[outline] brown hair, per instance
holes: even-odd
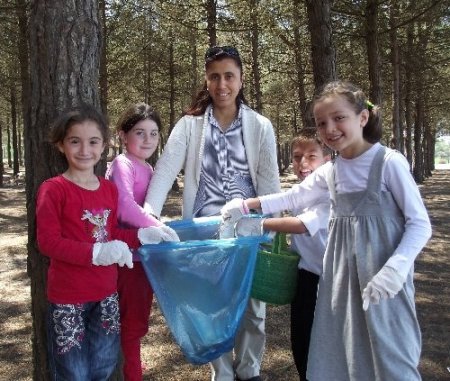
[[[88,120],[95,122],[98,126],[105,144],[108,144],[110,133],[106,118],[92,106],[87,104],[80,104],[80,105],[67,110],[64,112],[52,123],[49,136],[50,142],[55,145],[58,143],[62,143],[67,134],[68,130],[75,124],[82,123]]]
[[[361,113],[366,108],[369,112],[369,118],[367,123],[363,130],[363,138],[370,143],[376,143],[380,141],[382,136],[381,115],[380,108],[370,102],[362,90],[358,88],[354,85],[348,82],[338,81],[334,81],[325,85],[321,91],[316,96],[313,101],[312,109],[314,108],[315,104],[329,97],[338,95],[344,97],[353,108],[357,115]]]
[[[316,144],[320,146],[322,150],[324,156],[330,155],[332,154],[332,150],[323,143],[321,139],[317,136],[316,135],[312,135],[308,133],[309,134],[302,134],[298,135],[291,140],[291,154],[293,153],[294,149],[296,146],[300,146],[306,144]]]
[[[158,127],[159,130],[161,130],[161,120],[159,115],[152,107],[145,103],[141,102],[129,106],[123,113],[119,119],[116,127],[117,131],[122,131],[126,133],[130,131],[137,123],[143,120],[148,119],[154,121]]]

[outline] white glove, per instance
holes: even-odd
[[[370,303],[374,304],[378,304],[380,300],[394,297],[403,287],[405,280],[394,268],[385,265],[372,279],[367,285],[362,294],[363,302],[363,309],[365,312],[368,308]]]
[[[163,241],[173,242],[179,242],[180,240],[177,234],[173,229],[166,225],[159,226],[153,226],[145,228],[140,228],[138,231],[138,238],[142,244],[155,244],[159,243]]]
[[[249,213],[249,209],[244,199],[239,198],[235,198],[228,202],[223,206],[221,210],[221,214],[223,221],[227,221],[231,220],[233,225],[241,218],[245,215]]]
[[[122,268],[125,264],[129,269],[133,268],[132,254],[128,246],[125,242],[118,240],[112,240],[114,241],[104,242],[105,243],[100,242],[94,243],[93,249],[92,264],[99,266],[108,266],[116,263]]]
[[[259,236],[264,234],[264,230],[263,225],[265,218],[257,217],[247,217],[249,218],[244,217],[239,220],[238,221],[235,226],[235,232],[237,237],[246,236]]]
[[[221,239],[234,238],[235,236],[235,222],[230,218],[226,220],[222,219],[219,229],[219,238]]]

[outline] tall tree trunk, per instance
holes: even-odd
[[[393,74],[393,79],[392,98],[393,102],[392,111],[392,129],[394,142],[393,146],[401,152],[403,152],[403,136],[400,119],[400,73],[399,48],[397,38],[397,30],[396,25],[398,18],[398,3],[394,1],[391,5],[390,23],[391,33],[390,31],[391,53],[391,62]]]
[[[311,50],[313,69],[315,92],[319,91],[322,86],[328,82],[336,79],[336,54],[333,42],[332,33],[331,10],[332,0],[307,0],[308,27],[311,38]]]
[[[414,69],[416,94],[416,114],[414,128],[414,155],[415,159],[413,171],[415,179],[418,183],[422,183],[425,177],[425,167],[424,159],[426,159],[426,155],[424,151],[424,141],[426,140],[425,127],[425,99],[426,101],[425,85],[427,79],[426,74],[426,64],[424,60],[426,50],[430,31],[427,24],[419,21],[417,28],[418,32],[417,39],[417,43],[415,47],[415,65]]]
[[[174,34],[170,31],[169,54],[169,60],[168,64],[169,70],[169,82],[170,86],[169,103],[170,114],[169,125],[169,135],[172,130],[175,124],[175,74],[175,67],[174,50],[172,34]]]
[[[427,178],[431,176],[434,168],[434,150],[435,138],[434,140],[435,132],[433,128],[432,129],[428,111],[424,114],[424,143],[425,147],[424,152],[424,176]],[[427,99],[425,99],[425,109],[427,110],[429,109]]]
[[[18,48],[19,54],[20,75],[21,89],[22,121],[23,119],[23,137],[22,141],[25,142],[27,135],[27,131],[29,127],[29,95],[30,91],[29,72],[28,38],[27,31],[28,26],[27,13],[27,2],[24,0],[16,0],[16,8],[19,30]],[[22,156],[22,152],[20,152],[20,162],[23,166]],[[25,172],[25,176],[27,179],[27,172]],[[18,147],[22,147],[20,143]]]
[[[3,187],[4,183],[4,170],[3,151],[3,144],[0,144],[0,188]],[[3,125],[0,119],[0,142],[4,141],[3,140]]]
[[[108,109],[107,107],[108,103],[108,92],[107,53],[107,35],[106,12],[106,0],[98,0],[100,28],[102,32],[100,58],[99,84],[100,88],[100,99],[101,109],[104,115],[107,115]]]
[[[18,137],[17,114],[16,88],[14,83],[11,84],[10,93],[11,115],[12,141],[13,166],[13,176],[17,176],[19,173],[19,156]]]
[[[11,139],[12,141],[11,132],[11,125],[9,115],[7,118],[6,130],[7,134],[7,155],[8,167],[11,168],[12,168],[13,164],[12,153],[12,144]]]
[[[367,0],[366,7],[366,43],[368,59],[368,67],[370,86],[370,100],[379,106],[382,102],[381,67],[380,60],[378,38],[378,0]]]
[[[198,55],[197,46],[197,38],[198,40],[197,31],[197,25],[194,25],[190,34],[190,44],[191,54],[190,77],[191,80],[190,85],[190,89],[191,97],[194,98],[198,90],[199,83],[198,70],[198,64],[197,59]]]
[[[303,129],[307,128],[313,124],[311,116],[308,109],[305,90],[305,64],[303,59],[302,38],[300,32],[300,30],[302,23],[300,14],[301,0],[294,0],[293,3],[294,45],[294,54],[296,71],[297,85],[296,83],[298,104]]]
[[[280,137],[281,139],[280,126],[280,104],[281,103],[277,102],[276,107],[276,122],[275,129],[277,145],[277,160],[279,172],[281,175],[282,171],[282,163],[281,146],[280,141],[281,143]]]
[[[253,87],[252,87],[254,92],[253,96],[254,100],[255,108],[257,112],[262,113],[263,106],[262,103],[261,80],[259,60],[259,24],[258,20],[259,6],[259,0],[251,0],[251,21],[252,27],[251,38],[252,52],[251,50],[252,58],[252,65]]]
[[[216,25],[217,19],[216,21],[217,15],[217,0],[207,0],[204,6],[205,6],[207,14],[207,30],[209,41],[209,46],[211,47],[217,45],[217,34]]]
[[[405,97],[404,101],[405,107],[405,117],[406,139],[405,145],[406,147],[406,157],[412,169],[413,164],[412,143],[412,97],[413,77],[412,75],[414,66],[412,61],[414,56],[413,47],[413,25],[412,23],[408,26],[407,33],[407,54],[403,57],[405,57]]]
[[[143,54],[144,73],[143,78],[144,91],[143,98],[145,103],[152,105],[152,92],[153,86],[152,86],[154,66],[153,64],[154,54],[152,47],[153,47],[153,28],[152,21],[154,17],[153,10],[150,6],[145,15],[146,20],[146,24],[145,28],[143,32],[143,38],[146,42],[145,47]],[[153,155],[152,158],[153,158],[157,155]]]
[[[428,150],[427,153],[427,159],[428,163],[427,168],[427,177],[432,176],[432,172],[435,168],[435,163],[434,159],[435,155],[436,135],[436,131],[435,129],[431,127],[430,119],[428,117],[427,119],[427,125],[426,129],[427,143]]]
[[[420,89],[419,89],[418,95],[416,101],[416,114],[414,126],[414,162],[413,173],[416,183],[422,183],[424,179],[423,172],[423,148],[422,144],[423,128],[424,117],[423,98]]]
[[[18,163],[19,167],[23,167],[24,164],[23,159],[23,122],[21,116],[21,111],[18,111],[17,114],[18,121],[17,136],[17,145],[18,159]]]
[[[173,32],[170,29],[169,57],[169,64],[168,62],[169,70],[170,96],[169,101],[170,112],[169,129],[169,135],[172,130],[175,124],[175,70],[174,51],[173,40],[172,36]],[[178,191],[180,188],[176,177],[172,186],[172,190]]]
[[[46,285],[47,259],[39,253],[36,242],[35,207],[36,192],[42,181],[64,171],[63,162],[57,152],[47,143],[47,134],[50,124],[61,111],[82,102],[89,103],[100,109],[99,86],[99,65],[101,46],[101,32],[98,17],[97,2],[88,0],[69,1],[49,0],[31,0],[29,44],[30,48],[30,76],[31,80],[30,95],[30,125],[28,129],[26,142],[26,169],[29,173],[26,184],[28,229],[28,273],[31,279],[31,309],[33,321],[32,334],[33,360],[33,381],[48,380],[45,324],[46,306]]]

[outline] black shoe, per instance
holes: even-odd
[[[256,376],[249,379],[243,380],[239,379],[236,375],[236,381],[262,381],[262,378],[260,376]]]

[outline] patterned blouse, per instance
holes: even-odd
[[[238,115],[229,128],[224,133],[213,115],[213,110],[211,107],[208,117],[210,128],[206,129],[205,143],[205,147],[201,170],[199,186],[194,205],[194,217],[218,215],[222,206],[231,199],[239,197],[244,199],[257,196],[253,185],[249,170],[242,133],[242,110],[240,107]]]

